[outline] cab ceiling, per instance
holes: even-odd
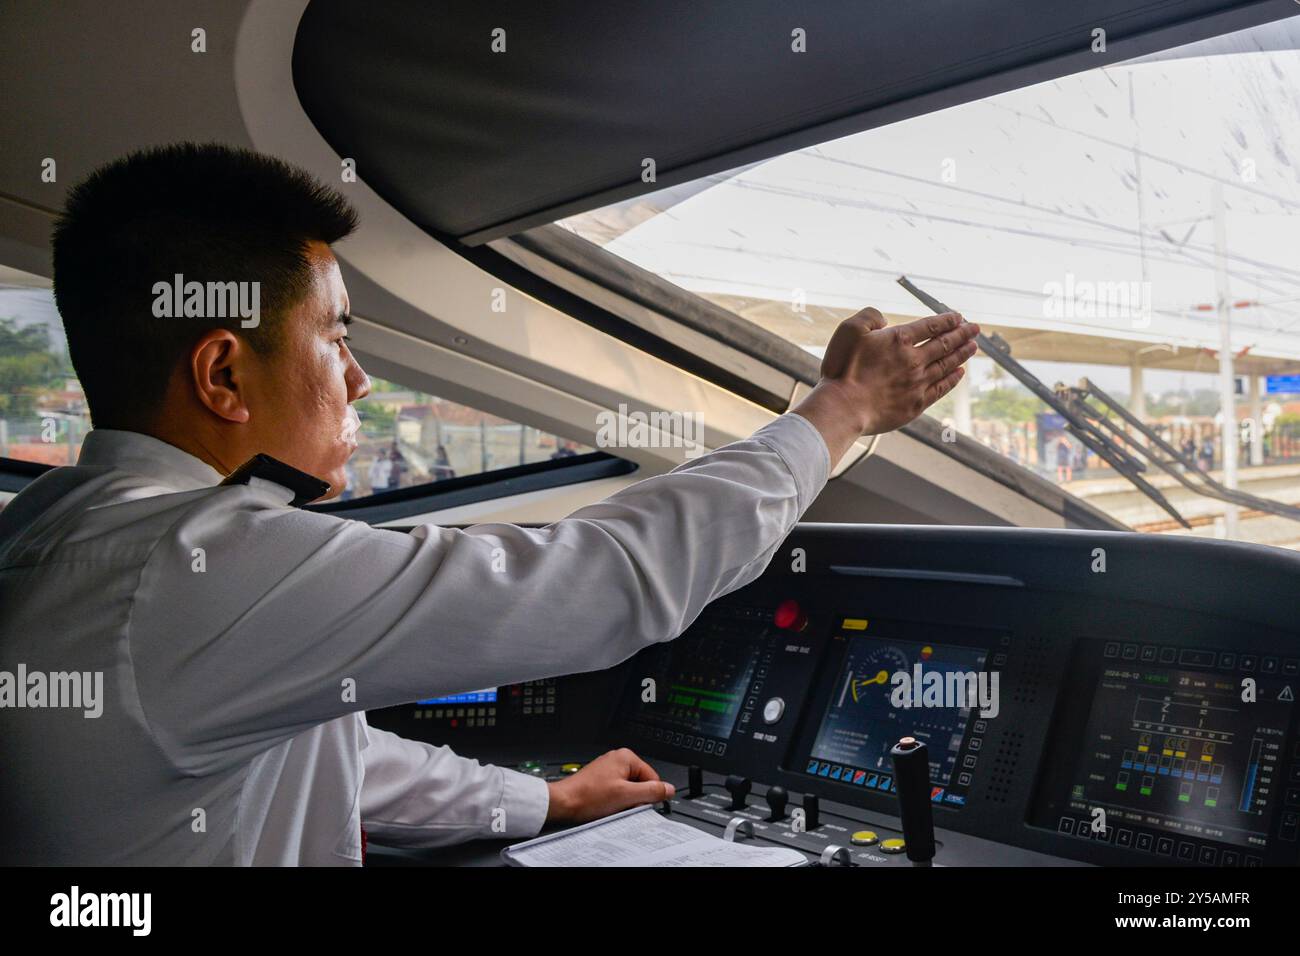
[[[352,0],[312,0],[299,25],[293,59],[294,82],[304,109],[325,138],[383,197],[431,234],[475,245],[602,205],[935,109],[1295,14],[1293,1],[1229,2],[1222,0],[989,0],[818,0],[661,0],[657,2],[451,3],[405,0],[360,5]],[[1106,53],[1093,52],[1095,29],[1106,30]],[[641,180],[646,158],[655,161],[656,182]],[[794,52],[795,30],[802,30],[807,52]]]

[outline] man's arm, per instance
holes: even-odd
[[[661,782],[653,769],[628,749],[609,751],[571,776],[554,782],[460,756],[446,746],[432,746],[367,726],[368,745],[363,749],[364,773],[361,801],[361,820],[371,839],[388,846],[428,848],[446,846],[481,838],[525,838],[537,835],[545,824],[577,824],[646,803],[657,803],[675,795],[672,784]]]
[[[478,838],[525,838],[539,834],[550,810],[550,789],[545,780],[457,755],[450,748],[413,741],[367,725],[368,744],[363,749],[364,774],[361,798],[361,821],[371,839],[388,846],[429,848],[450,845]]]
[[[837,328],[823,363],[823,380],[803,403],[755,433],[661,475],[645,479],[542,530],[488,523],[464,531],[424,526],[405,536],[329,516],[285,508],[265,486],[217,489],[201,498],[178,496],[177,512],[143,568],[129,632],[137,695],[156,742],[180,768],[191,773],[247,758],[318,723],[349,713],[480,687],[610,667],[649,644],[679,635],[709,602],[755,579],[827,480],[831,465],[861,433],[888,430],[911,419],[955,384],[977,328],[942,315],[886,330],[877,311],[867,310]],[[206,553],[206,573],[191,570],[195,547]]]
[[[830,462],[824,441],[806,419],[789,413],[744,439],[655,477],[641,481],[544,529],[492,524],[462,530],[422,526],[408,536],[325,515],[277,506],[272,490],[258,483],[179,498],[173,528],[159,540],[143,571],[128,635],[141,707],[160,747],[183,771],[200,772],[249,757],[316,724],[348,713],[487,686],[610,667],[651,643],[677,637],[709,601],[754,579],[826,481]],[[194,548],[206,552],[206,572],[192,572]]]

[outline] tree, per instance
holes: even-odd
[[[356,403],[362,434],[369,438],[389,439],[395,435],[396,425],[396,412],[382,404],[374,401],[363,400]]]
[[[985,419],[998,419],[1016,423],[1032,421],[1036,413],[1044,409],[1042,402],[1035,396],[1022,388],[1014,387],[998,387],[982,393],[975,398],[972,409],[974,417]]]
[[[37,394],[40,389],[54,387],[70,372],[56,356],[51,353],[48,331],[44,326],[34,325],[19,329],[15,319],[0,319],[0,416],[8,418],[26,418],[34,416]]]

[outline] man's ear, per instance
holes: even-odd
[[[191,386],[198,401],[219,417],[233,423],[247,423],[250,418],[245,381],[252,356],[250,347],[229,330],[213,329],[205,334],[192,348],[190,359]]]

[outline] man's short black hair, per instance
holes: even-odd
[[[141,427],[153,421],[173,370],[200,336],[214,327],[230,328],[263,354],[277,347],[283,314],[304,297],[312,281],[305,247],[311,239],[330,244],[352,233],[358,216],[345,198],[304,171],[272,157],[216,144],[183,143],[138,151],[96,170],[71,191],[53,234],[53,289],[68,339],[70,356],[97,427]],[[198,283],[260,283],[260,325],[242,329],[240,317],[156,317],[154,285],[172,283],[176,274]]]

